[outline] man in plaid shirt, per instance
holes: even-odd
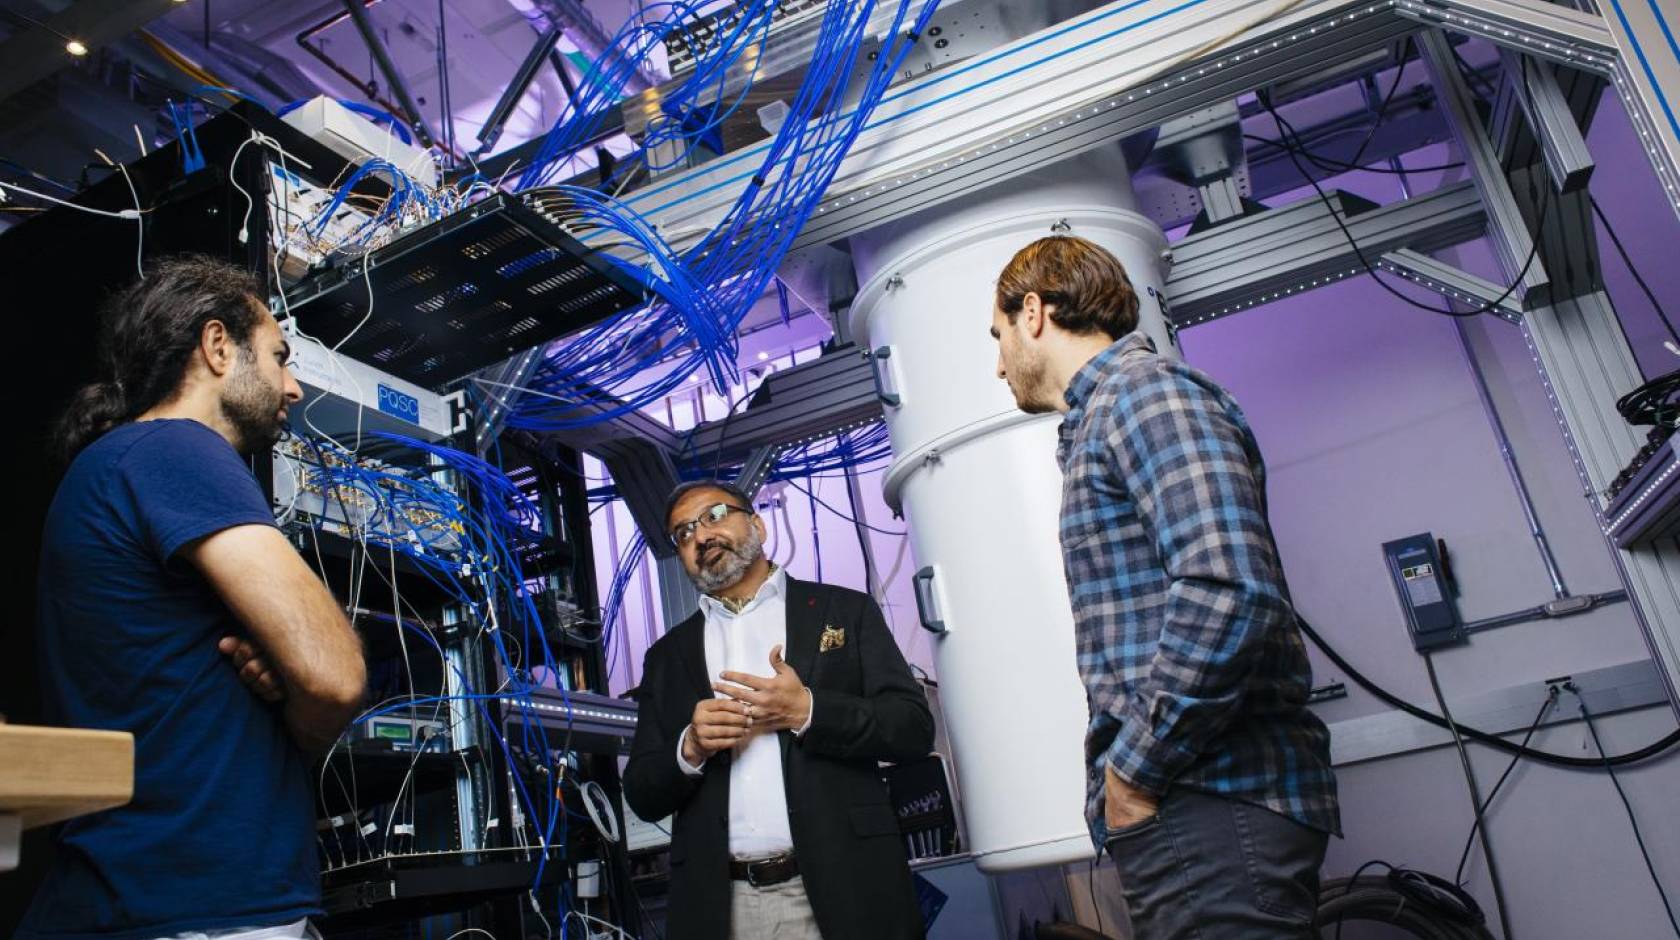
[[[1064,474],[1060,535],[1077,634],[1078,665],[1089,697],[1087,814],[1094,838],[1114,859],[1138,938],[1309,938],[1327,837],[1340,831],[1327,727],[1306,706],[1311,673],[1266,515],[1263,460],[1237,403],[1206,375],[1158,352],[1137,326],[1138,300],[1118,259],[1084,238],[1054,235],[1017,252],[998,279],[991,332],[1000,344],[999,370],[1024,412],[1063,412],[1058,459]]]

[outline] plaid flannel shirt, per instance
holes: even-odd
[[[1157,353],[1148,337],[1134,332],[1099,354],[1074,377],[1065,396],[1070,409],[1061,425],[1058,459],[1065,476],[1060,535],[1076,625],[1079,666],[1092,712],[1087,734],[1088,816],[1095,840],[1104,839],[1104,771],[1107,764],[1132,785],[1157,795],[1179,785],[1259,805],[1320,830],[1339,834],[1339,812],[1326,725],[1306,707],[1312,676],[1266,515],[1264,466],[1255,440],[1237,404],[1205,374]]]

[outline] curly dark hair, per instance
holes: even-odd
[[[207,323],[219,320],[242,349],[247,347],[264,311],[261,284],[252,272],[200,255],[181,255],[153,261],[145,277],[110,297],[101,310],[97,340],[98,380],[79,389],[57,420],[53,437],[54,456],[65,465],[98,436],[171,398],[178,390]]]

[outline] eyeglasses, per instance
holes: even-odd
[[[681,547],[692,540],[698,528],[712,529],[722,524],[732,511],[751,515],[751,510],[724,503],[717,503],[710,507],[692,520],[680,524],[671,530],[669,535],[674,545]]]

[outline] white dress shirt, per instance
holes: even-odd
[[[730,772],[728,845],[733,859],[755,859],[789,852],[793,848],[778,734],[753,732],[747,744],[736,751]],[[712,596],[702,595],[699,602],[704,615],[704,647],[708,676],[718,682],[720,672],[729,671],[765,676],[772,675],[769,656],[773,646],[782,645],[784,660],[787,654],[786,574],[778,567],[738,615]],[[702,776],[702,768],[690,764],[683,755],[683,745],[693,726],[688,727],[677,741],[677,765],[689,776]],[[795,734],[803,734],[810,724],[810,714],[805,724]]]

